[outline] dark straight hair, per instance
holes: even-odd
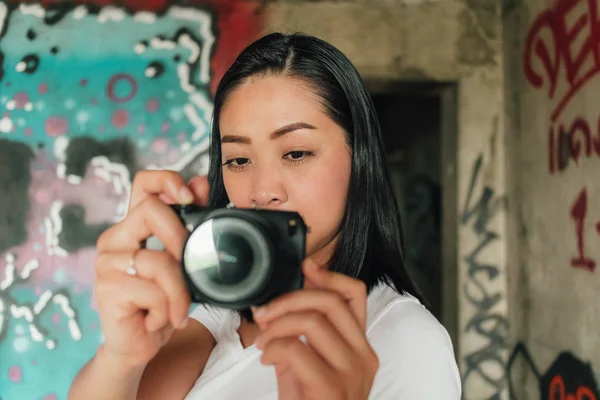
[[[320,96],[324,110],[347,134],[347,141],[352,151],[352,166],[346,205],[337,247],[329,264],[329,269],[362,280],[367,286],[369,293],[376,284],[383,282],[391,286],[400,294],[409,293],[426,304],[407,271],[404,255],[404,241],[401,226],[401,217],[390,181],[386,163],[382,136],[374,105],[357,70],[342,52],[323,40],[308,35],[272,33],[259,39],[243,50],[221,80],[215,95],[208,180],[210,185],[209,207],[224,207],[229,201],[223,182],[219,117],[228,95],[237,87],[251,78],[282,75],[302,80]]]

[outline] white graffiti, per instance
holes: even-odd
[[[63,228],[62,220],[60,216],[60,212],[64,206],[61,200],[56,200],[51,204],[50,211],[50,215],[44,219],[45,235],[45,239],[48,255],[57,255],[63,257],[68,257],[68,252],[60,246],[58,237]]]
[[[195,129],[191,137],[193,143],[185,142],[181,144],[181,150],[185,155],[182,159],[172,165],[162,168],[180,171],[202,154],[208,150],[209,144],[208,135],[210,128],[205,121],[211,121],[213,107],[212,103],[203,92],[199,92],[196,86],[191,83],[191,66],[199,62],[199,79],[202,84],[208,84],[210,77],[210,53],[216,39],[211,29],[212,21],[210,15],[203,11],[173,6],[169,10],[169,15],[177,19],[184,19],[198,23],[201,28],[199,32],[203,40],[199,42],[185,32],[178,35],[173,39],[167,39],[157,36],[151,39],[148,45],[142,42],[137,43],[132,50],[138,54],[143,54],[149,47],[156,50],[170,50],[179,45],[190,50],[190,55],[187,60],[179,63],[177,67],[177,72],[181,89],[187,93],[189,102],[183,106],[184,113]],[[197,110],[201,110],[204,115],[204,119],[199,115]],[[147,70],[146,74],[153,75],[153,70]]]
[[[27,304],[19,304],[17,300],[10,295],[9,290],[16,285],[26,282],[30,277],[32,272],[40,267],[39,261],[35,259],[29,260],[18,274],[15,262],[15,257],[10,253],[5,256],[6,265],[4,277],[0,284],[0,339],[6,334],[9,327],[8,323],[12,316],[15,320],[22,319],[26,321],[31,339],[36,342],[44,343],[48,349],[55,349],[56,341],[50,337],[40,323],[40,315],[52,304],[56,304],[67,318],[68,329],[73,340],[78,341],[82,338],[81,330],[76,320],[76,315],[67,296],[59,291],[45,290],[33,305]]]
[[[90,161],[95,175],[107,182],[112,184],[114,193],[122,199],[117,206],[117,211],[114,222],[119,222],[125,217],[130,198],[131,187],[129,171],[125,165],[111,162],[106,156],[97,156]]]

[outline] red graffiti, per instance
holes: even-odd
[[[553,7],[542,12],[531,25],[526,38],[524,58],[524,71],[527,79],[536,88],[541,88],[547,80],[549,98],[558,100],[552,112],[551,121],[555,122],[564,108],[577,92],[593,77],[600,72],[600,21],[598,17],[598,7],[597,0],[558,0]],[[557,96],[557,91],[560,75],[564,75],[567,87]]]
[[[134,77],[128,74],[123,73],[119,73],[111,77],[107,85],[106,89],[107,97],[112,101],[117,103],[121,103],[126,102],[134,98],[137,92],[137,83]],[[117,84],[122,81],[127,82],[129,87],[129,91],[126,95],[122,95],[116,96],[115,89]]]
[[[550,395],[549,400],[597,400],[597,399],[592,390],[586,386],[578,386],[575,394],[566,393],[564,378],[560,375],[555,375],[552,379],[550,383],[549,393]]]
[[[564,170],[568,164],[569,159],[572,159],[577,166],[582,155],[588,158],[594,155],[600,157],[600,116],[595,124],[591,125],[582,117],[576,117],[567,127],[563,124],[551,125],[549,129],[549,170],[552,175],[554,172]]]
[[[596,269],[596,263],[594,259],[585,256],[584,245],[584,226],[587,213],[587,189],[584,187],[580,192],[572,206],[570,212],[570,217],[574,220],[577,239],[577,258],[571,258],[571,266],[577,268],[582,268],[592,272]],[[596,225],[596,229],[600,234],[600,222]]]

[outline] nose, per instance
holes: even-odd
[[[251,202],[260,208],[275,208],[288,201],[287,195],[282,177],[279,169],[275,166],[258,166],[254,168],[252,179],[252,189],[250,195]]]

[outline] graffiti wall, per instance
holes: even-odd
[[[514,367],[510,365],[512,389],[518,398],[598,399],[597,372],[600,367],[600,340],[597,333],[600,328],[600,302],[596,299],[600,284],[597,268],[600,258],[600,215],[597,205],[600,198],[600,182],[597,177],[600,166],[600,76],[598,0],[560,0],[552,2],[529,0],[516,8],[508,18],[509,28],[520,35],[508,52],[514,59],[514,81],[509,83],[515,105],[512,115],[519,147],[518,162],[520,167],[516,178],[519,182],[520,197],[516,210],[522,219],[520,239],[523,248],[518,276],[513,276],[514,283],[521,286],[519,316],[515,318],[515,343],[511,345],[518,357],[527,359],[530,367],[522,369],[516,377]]]
[[[511,354],[508,365],[509,377],[509,383],[511,398],[517,400],[524,397],[517,396],[515,388],[520,384],[512,378],[518,379],[510,374],[517,363],[521,363],[525,373],[530,375],[534,382],[531,394],[528,398],[534,398],[556,400],[567,400],[571,399],[584,400],[595,400],[600,399],[600,393],[595,373],[590,363],[580,359],[568,351],[564,351],[557,355],[545,371],[541,371],[526,345],[522,343],[518,343]]]
[[[470,310],[463,315],[463,329],[461,341],[462,364],[461,368],[465,398],[474,399],[479,398],[500,399],[506,395],[506,339],[508,331],[507,310],[505,293],[506,289],[505,267],[499,252],[503,251],[502,237],[503,229],[501,222],[505,206],[504,196],[491,177],[490,170],[498,161],[493,159],[494,150],[489,149],[477,156],[471,168],[465,200],[461,208],[460,220],[461,228],[471,240],[461,257],[461,261],[465,267],[465,276],[459,291],[465,309]]]
[[[222,2],[191,5],[149,1],[119,7],[108,5],[20,4],[0,2],[0,195],[0,399],[65,399],[68,387],[78,369],[89,359],[103,339],[92,294],[94,247],[98,235],[125,214],[132,176],[141,168],[169,168],[188,176],[208,171],[207,149],[212,107],[212,94],[217,80],[238,51],[252,38],[260,24],[256,3]]]

